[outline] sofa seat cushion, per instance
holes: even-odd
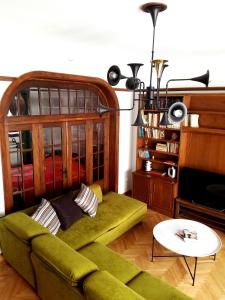
[[[68,244],[74,249],[76,250],[94,241],[99,237],[103,235],[107,232],[113,229],[131,217],[132,215],[146,207],[146,204],[132,198],[112,192],[105,195],[103,200],[99,205],[97,213],[94,219],[86,215],[81,219],[72,224],[66,231],[58,230],[57,236]]]
[[[187,296],[178,290],[168,284],[164,282],[160,279],[146,272],[142,272],[136,277],[127,284],[128,286],[136,292],[141,295],[146,299],[157,300],[190,300],[191,298]]]
[[[107,271],[125,284],[139,274],[142,270],[130,262],[124,259],[124,258],[107,247],[101,244],[95,242],[91,244],[86,246],[79,250],[79,253],[86,257],[97,265],[99,269],[100,270],[104,271],[105,270]]]

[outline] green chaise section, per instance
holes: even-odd
[[[106,271],[99,271],[92,274],[85,279],[84,284],[84,292],[88,300],[146,300],[146,299],[136,293],[136,292],[129,288],[124,284]]]
[[[110,274],[114,276],[122,282],[126,284],[128,282],[136,276],[141,272],[141,269],[136,266],[123,258],[123,257],[118,254],[107,247],[101,244],[95,242],[79,250],[79,253],[86,257],[90,260],[92,261],[98,266],[99,270],[103,271],[105,270],[109,272]]]
[[[191,300],[191,298],[187,296],[175,288],[164,282],[160,279],[146,272],[141,272],[141,273],[128,283],[127,285],[136,292],[144,297],[145,299],[150,300]]]

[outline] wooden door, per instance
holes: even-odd
[[[35,175],[34,162],[34,158],[33,153],[35,150],[35,146],[33,142],[36,138],[36,134],[33,130],[32,126],[26,125],[28,126],[17,126],[17,128],[9,127],[8,134],[8,143],[7,145],[9,153],[9,166],[11,177],[11,184],[8,189],[8,193],[7,196],[11,196],[13,199],[13,210],[17,210],[27,206],[32,206],[35,202],[34,200],[36,195],[35,192],[35,187],[37,184],[37,178]]]
[[[47,194],[49,196],[53,196],[61,193],[64,189],[67,184],[67,176],[66,155],[67,151],[66,134],[66,130],[64,124],[58,123],[53,124],[44,124],[39,126],[39,137],[38,141],[39,149],[38,158],[36,155],[36,160],[38,160],[37,165],[40,170],[40,187],[38,190],[39,195]]]
[[[155,177],[151,177],[151,187],[150,202],[150,206],[152,209],[157,211],[168,216],[173,217],[174,209],[174,185],[172,182],[164,180],[160,178]]]
[[[150,178],[148,178],[146,174],[143,173],[145,172],[136,171],[138,172],[133,172],[132,177],[132,184],[133,182],[132,191],[132,197],[139,200],[144,202],[148,204],[149,206],[150,190]]]
[[[67,164],[66,168],[67,182],[67,186],[75,189],[80,186],[81,182],[86,183],[87,181],[87,167],[89,164],[87,152],[89,140],[87,138],[88,126],[87,122],[70,122],[67,127],[66,135],[68,138],[68,142],[66,143],[68,147],[67,151]]]

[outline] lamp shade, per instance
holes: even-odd
[[[166,110],[163,114],[162,118],[159,124],[159,125],[168,126],[166,125],[171,125],[170,121],[169,120],[168,113]]]
[[[142,112],[142,110],[139,110],[135,121],[132,125],[133,126],[135,126],[140,127],[145,126],[142,115],[143,115]]]

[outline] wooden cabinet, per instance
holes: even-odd
[[[132,196],[137,199],[146,203],[149,205],[150,183],[150,175],[146,175],[144,172],[140,172],[136,171],[137,172],[133,172],[132,177]]]
[[[149,172],[150,173],[140,170],[133,172],[132,176],[133,182],[133,197],[144,202],[148,204],[149,207],[163,214],[168,216],[173,217],[174,211],[174,201],[176,190],[176,182],[166,177],[166,178],[153,175]]]
[[[168,216],[173,217],[174,213],[174,199],[175,187],[175,183],[169,180],[162,180],[161,178],[157,177],[152,177],[150,180],[150,191],[149,200],[150,200],[149,204],[150,208],[163,214]]]

